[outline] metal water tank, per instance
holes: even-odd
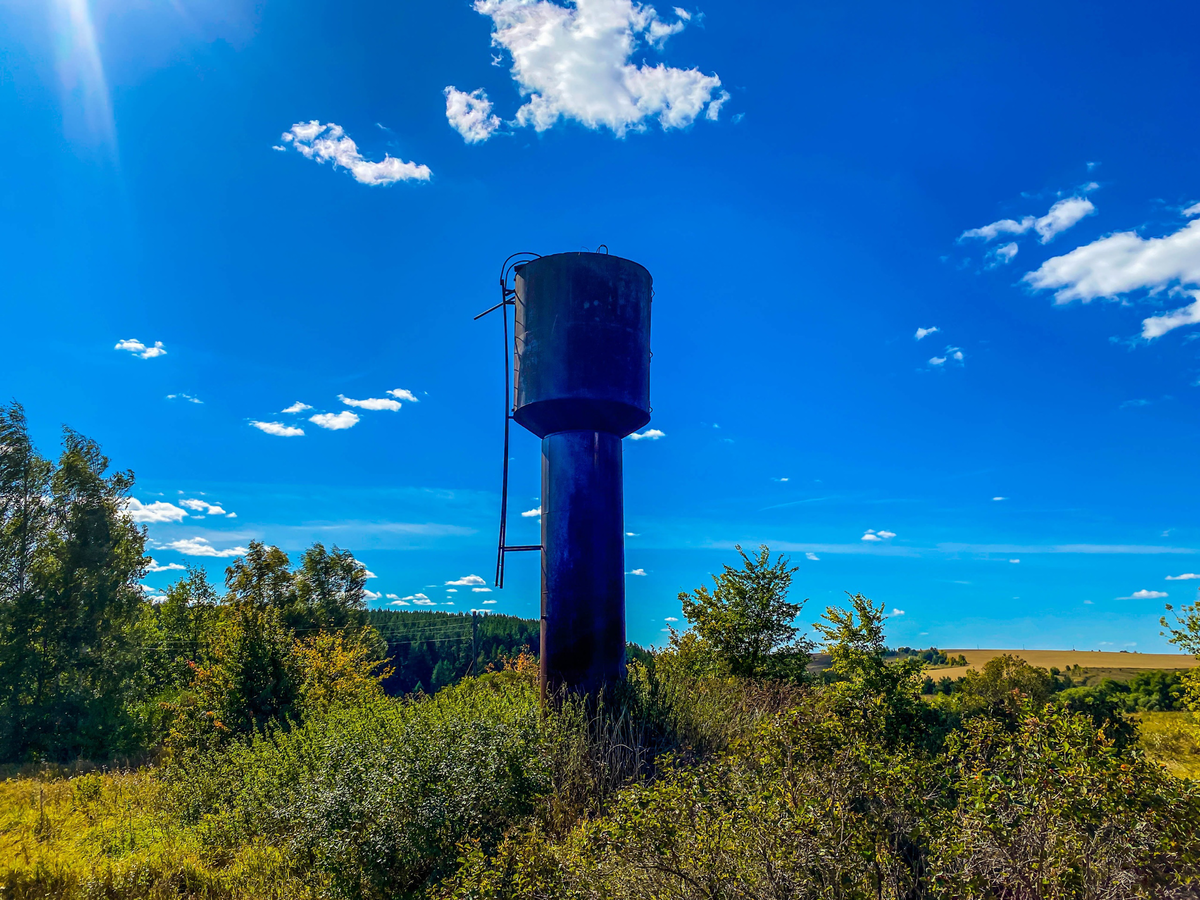
[[[576,252],[543,256],[516,267],[515,289],[515,379],[514,420],[541,438],[561,431],[592,430],[624,437],[646,424],[650,418],[649,388],[652,277],[640,264],[608,254]]]

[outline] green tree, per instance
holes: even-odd
[[[1054,679],[1047,670],[1033,666],[1020,658],[1007,653],[989,660],[980,670],[967,672],[960,681],[960,703],[964,712],[988,712],[994,714],[1012,713],[1026,700],[1039,710],[1050,698],[1054,691]]]
[[[365,586],[368,571],[351,553],[334,546],[331,553],[320,543],[316,543],[302,555],[300,567],[295,573],[296,591],[296,604],[284,615],[285,623],[297,631],[322,630],[359,630],[366,625],[366,609]]]
[[[49,471],[28,442],[23,414],[15,404],[3,415],[4,477],[3,599],[0,603],[0,701],[3,705],[2,752],[10,758],[32,754],[60,757],[82,754],[101,757],[127,748],[133,724],[126,705],[141,683],[139,674],[145,607],[139,583],[145,571],[144,534],[124,511],[133,478],[130,472],[107,473],[109,462],[96,443],[64,428],[64,449],[56,466]]]
[[[804,638],[797,638],[797,629],[793,623],[806,601],[792,603],[786,599],[796,569],[781,555],[772,563],[769,549],[762,545],[758,554],[752,557],[736,546],[743,563],[740,569],[725,564],[723,573],[713,576],[714,586],[711,591],[703,586],[691,593],[681,591],[679,598],[685,616],[700,639],[730,673],[737,676],[803,678],[812,645]]]
[[[846,725],[880,737],[889,743],[937,743],[943,735],[943,725],[927,705],[920,701],[921,676],[926,663],[914,656],[890,662],[884,640],[885,605],[873,602],[861,594],[849,595],[850,608],[828,607],[821,622],[814,623],[814,627],[823,637],[832,662],[823,676],[830,685],[830,695],[840,716]]]

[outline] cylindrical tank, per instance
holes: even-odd
[[[603,253],[562,253],[539,258],[516,267],[515,302],[516,375],[513,419],[539,437],[565,430],[597,430],[624,437],[650,421],[649,394],[650,325],[652,279],[649,272],[637,263]]]
[[[564,686],[592,694],[625,676],[625,639],[622,456],[621,438],[603,431],[564,431],[546,436],[542,443],[542,583],[541,666],[543,689]]]
[[[650,420],[649,392],[651,276],[641,264],[602,253],[563,253],[536,259],[516,267],[514,420],[542,439],[542,544],[541,679],[543,693],[563,687],[593,695],[625,675],[625,598],[622,466],[622,439]]]

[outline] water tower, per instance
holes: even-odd
[[[505,461],[496,585],[503,587],[505,553],[520,550],[539,550],[541,558],[541,683],[543,695],[560,687],[592,694],[625,675],[625,602],[622,439],[650,421],[649,386],[652,277],[637,263],[604,253],[576,252],[507,261],[501,276],[503,299],[495,308],[504,312],[506,370],[512,352],[513,390],[506,383]],[[541,438],[541,544],[512,546],[506,544],[508,433],[510,419]],[[510,348],[507,335],[507,306],[514,306],[514,345]]]

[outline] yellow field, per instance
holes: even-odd
[[[970,670],[979,668],[994,657],[1007,654],[1019,657],[1032,665],[1048,669],[1054,667],[1064,671],[1077,665],[1099,676],[1125,681],[1139,670],[1180,670],[1189,669],[1197,665],[1195,657],[1185,654],[1152,654],[1123,652],[1047,650],[989,649],[945,649],[947,656],[964,656],[970,665],[963,667],[931,667],[930,672],[938,678],[948,676],[952,678],[960,677]]]

